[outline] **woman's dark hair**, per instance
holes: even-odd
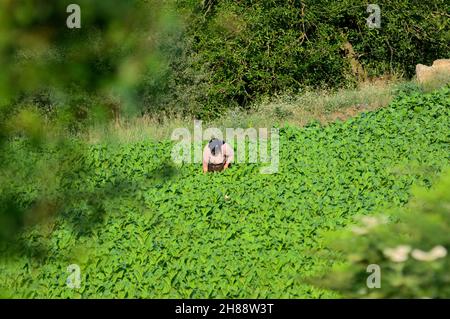
[[[210,149],[213,156],[215,156],[218,150],[219,154],[221,151],[221,147],[224,143],[225,145],[225,141],[214,138],[210,140],[208,146]]]

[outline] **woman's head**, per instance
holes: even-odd
[[[214,138],[210,140],[208,145],[211,151],[211,154],[214,156],[221,153],[221,147],[225,142],[215,138]]]

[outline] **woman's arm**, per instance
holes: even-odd
[[[226,159],[226,161],[224,165],[224,170],[228,168],[230,164],[234,159],[234,151],[232,147],[228,144],[226,143],[223,148],[223,152]]]
[[[206,145],[203,151],[203,171],[205,174],[208,170],[208,166],[210,155],[211,157],[211,152],[208,146],[209,145]]]

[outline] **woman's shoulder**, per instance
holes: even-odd
[[[233,151],[233,147],[228,143],[225,142],[222,146],[222,148],[230,151]]]

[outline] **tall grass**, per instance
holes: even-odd
[[[288,95],[274,96],[261,101],[252,107],[250,111],[237,109],[228,111],[225,115],[217,119],[202,123],[203,128],[214,127],[224,130],[226,128],[269,128],[274,126],[287,124],[301,126],[315,120],[325,124],[339,119],[344,120],[362,112],[374,110],[388,105],[394,97],[402,92],[409,93],[416,91],[428,92],[442,86],[446,83],[450,82],[448,77],[436,79],[432,84],[420,85],[414,80],[407,81],[394,78],[387,80],[381,80],[362,83],[355,88],[344,88],[336,90],[305,90],[301,95]],[[129,120],[121,120],[117,123],[90,127],[86,135],[87,139],[92,143],[103,142],[127,143],[149,139],[156,140],[170,139],[172,133],[175,128],[186,128],[193,132],[195,118],[153,118],[147,115]]]

